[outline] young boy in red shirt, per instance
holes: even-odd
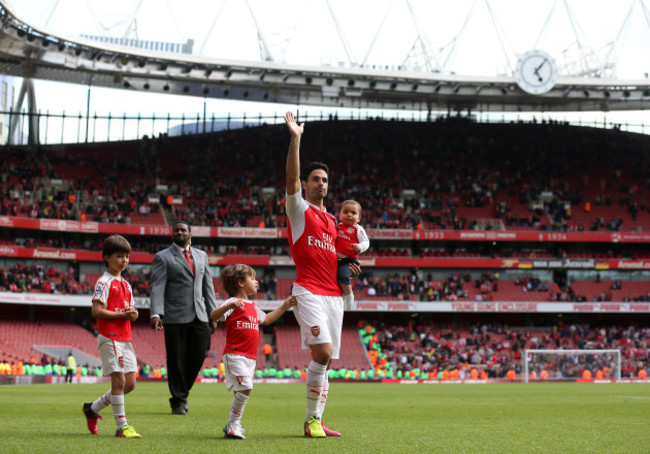
[[[99,413],[107,406],[112,405],[117,428],[115,436],[123,438],[141,438],[139,434],[127,423],[124,407],[124,395],[133,390],[136,382],[137,360],[131,341],[131,322],[138,318],[138,312],[132,304],[132,288],[120,275],[128,266],[131,249],[129,242],[120,235],[111,235],[104,242],[102,248],[102,258],[107,270],[97,281],[92,302],[92,315],[97,320],[98,338],[97,343],[102,362],[103,373],[111,376],[111,389],[93,402],[84,402],[82,408],[87,420],[88,429],[93,434],[97,434],[97,419],[103,419]]]
[[[245,439],[244,430],[241,426],[242,415],[253,386],[253,381],[256,365],[256,357],[259,340],[259,325],[269,325],[275,321],[290,308],[296,304],[296,298],[292,296],[288,298],[276,309],[266,315],[249,297],[257,292],[258,284],[255,271],[251,266],[241,264],[227,266],[222,270],[221,279],[225,291],[231,297],[209,315],[211,320],[222,321],[226,326],[226,342],[223,358],[226,386],[228,390],[233,390],[234,394],[230,409],[229,421],[223,429],[225,438]]]

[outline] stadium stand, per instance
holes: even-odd
[[[403,229],[410,233],[402,239],[372,238],[356,291],[358,301],[401,302],[466,302],[479,304],[473,316],[485,321],[493,315],[480,313],[481,302],[650,302],[650,289],[645,262],[650,256],[647,242],[517,241],[416,239],[410,232],[518,232],[650,232],[650,181],[646,154],[648,138],[618,131],[576,128],[554,123],[483,125],[466,120],[450,119],[424,123],[373,120],[312,122],[304,144],[306,160],[326,155],[336,186],[336,197],[326,201],[332,212],[344,198],[358,199],[363,207],[362,224],[373,229]],[[267,126],[188,137],[162,137],[125,143],[43,147],[35,152],[7,146],[1,171],[0,217],[5,220],[0,229],[0,243],[4,261],[0,269],[0,291],[10,293],[49,293],[59,295],[88,295],[104,268],[96,259],[73,260],[37,258],[36,249],[58,252],[99,251],[103,233],[11,227],[12,220],[67,220],[138,226],[140,234],[128,235],[134,251],[145,254],[125,275],[138,298],[148,296],[148,262],[153,254],[169,244],[165,228],[180,218],[199,226],[224,227],[279,227],[277,238],[195,236],[197,246],[209,252],[217,268],[223,259],[259,261],[258,276],[263,287],[255,299],[283,299],[289,295],[293,279],[284,229],[283,193],[286,132],[282,126]],[[296,326],[289,323],[276,327],[266,340],[275,341],[278,367],[304,368],[308,355],[300,350]],[[155,367],[165,363],[162,338],[148,327],[146,309],[133,329],[139,360]],[[344,352],[336,367],[366,369],[369,360],[352,325],[358,317],[353,312],[344,331]],[[16,359],[29,359],[40,354],[15,330],[3,329],[2,349]],[[503,362],[517,361],[513,339],[493,330],[489,335]],[[51,317],[66,331],[75,327],[82,337],[93,336],[78,326],[89,310],[79,307],[76,315]],[[521,330],[519,346],[548,346],[548,330]],[[219,365],[225,333],[217,329],[205,367]],[[577,259],[579,263],[556,269],[535,268],[532,261]],[[488,259],[513,259],[521,261],[519,269],[483,268]],[[640,334],[648,324],[647,313],[631,314],[621,326],[638,324]],[[469,328],[452,320],[455,338],[470,339]],[[566,347],[580,345],[579,339],[563,336],[559,345]],[[225,299],[218,276],[213,274],[217,297]],[[416,349],[418,341],[406,340],[398,348]],[[43,323],[38,315],[29,322],[25,316],[19,323],[36,325]],[[78,349],[82,342],[73,336],[65,345]],[[598,326],[596,315],[586,316],[592,326]],[[47,344],[55,346],[64,341],[55,336]],[[392,314],[371,313],[373,318],[381,319]],[[266,359],[260,352],[259,365],[264,368]],[[85,344],[94,354],[94,340]],[[245,159],[254,150],[256,160]],[[617,268],[617,259],[627,262]],[[501,366],[495,376],[507,369]]]

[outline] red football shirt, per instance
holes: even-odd
[[[369,240],[364,228],[358,224],[348,226],[342,223],[337,226],[336,249],[339,257],[347,257],[357,259],[360,255],[352,248],[352,244],[360,244],[360,252],[365,252],[369,246]]]
[[[226,344],[223,353],[231,353],[241,355],[252,359],[256,359],[259,340],[259,324],[264,322],[266,315],[254,302],[246,300],[239,300],[245,303],[243,307],[239,307],[233,310],[227,311],[221,319],[226,324]],[[230,298],[222,304],[223,306],[239,299],[237,298]]]
[[[93,301],[98,300],[103,303],[105,309],[116,312],[122,312],[132,305],[132,290],[130,285],[124,279],[120,280],[106,271],[98,280],[95,286],[95,291],[93,297]],[[104,336],[115,340],[124,341],[131,341],[131,324],[130,320],[124,319],[97,319],[97,324],[98,332]]]
[[[292,256],[296,266],[297,279],[295,283],[317,295],[334,296],[341,296],[341,291],[337,281],[337,256],[335,244],[337,234],[335,217],[304,200],[299,192],[293,195],[286,195],[286,205],[288,220],[288,237]]]

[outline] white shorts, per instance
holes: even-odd
[[[340,347],[344,308],[343,298],[339,296],[333,296],[315,295],[300,285],[294,284],[292,293],[297,299],[297,304],[294,308],[294,314],[300,326],[302,349],[308,349],[309,345],[331,343],[333,347],[332,359],[338,359],[340,354]]]
[[[131,342],[114,340],[99,334],[97,340],[97,344],[102,362],[103,375],[107,376],[113,373],[118,372],[125,374],[137,371],[137,359],[133,348]]]
[[[253,389],[253,379],[256,367],[256,360],[236,354],[227,353],[223,355],[223,359],[225,372],[225,381],[227,390],[241,391]]]

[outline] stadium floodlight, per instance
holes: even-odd
[[[540,349],[538,350],[524,350],[523,382],[529,382],[532,374],[535,380],[546,381],[573,381],[589,377],[594,379],[621,380],[621,350],[611,349],[583,350],[560,350]]]

